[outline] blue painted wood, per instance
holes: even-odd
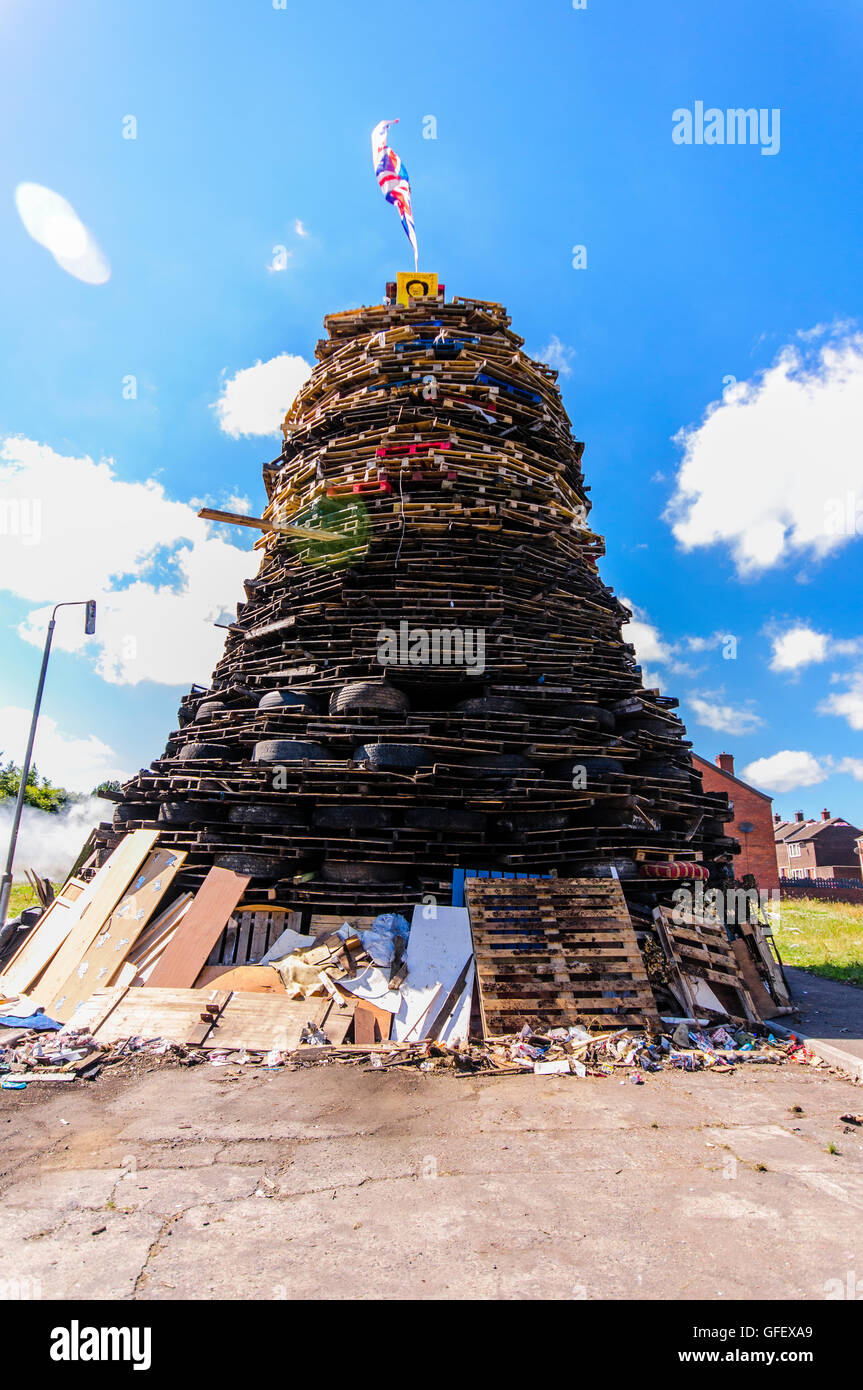
[[[556,876],[552,873],[542,874],[532,874],[525,872],[513,872],[469,868],[453,870],[452,889],[452,907],[465,907],[465,878],[520,879],[552,879]]]

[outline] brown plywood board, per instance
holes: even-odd
[[[212,867],[180,926],[163,952],[149,978],[149,987],[192,987],[250,881],[249,877],[222,868]]]
[[[31,992],[44,1008],[46,1001],[55,999],[61,987],[80,961],[106,919],[116,906],[131,880],[156,842],[159,832],[155,830],[137,830],[125,836],[88,886],[88,893],[79,900],[82,905],[76,922]]]
[[[130,951],[147,926],[186,858],[186,852],[158,849],[152,851],[99,931],[52,1001],[45,1000],[44,1007],[49,1016],[63,1022],[68,1020],[77,1004],[85,999],[97,988],[106,987],[113,983]]]

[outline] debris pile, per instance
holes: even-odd
[[[192,688],[162,756],[128,783],[97,843],[98,863],[125,833],[158,827],[161,846],[183,856],[177,886],[196,892],[214,865],[249,877],[253,898],[289,910],[335,913],[408,912],[423,899],[448,903],[453,870],[467,862],[495,869],[579,877],[614,866],[622,880],[723,877],[737,846],[726,834],[727,799],[704,791],[672,699],[648,688],[620,629],[630,615],[597,573],[605,543],[589,524],[591,505],[581,466],[584,444],[573,437],[553,370],[528,356],[502,305],[463,297],[397,301],[393,285],[385,303],[328,316],[314,371],[288,412],[281,455],[263,468],[268,502],[263,518],[233,517],[235,523],[260,527],[260,569],[249,581],[209,688]]]

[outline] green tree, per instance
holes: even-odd
[[[38,772],[35,766],[31,766],[26,783],[25,804],[54,814],[62,810],[69,799],[69,794],[66,789],[53,786],[47,778],[39,779]],[[21,778],[21,769],[11,760],[4,765],[0,765],[0,802],[17,799]]]

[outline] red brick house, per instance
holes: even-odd
[[[777,815],[774,828],[777,859],[782,876],[795,879],[838,879],[863,881],[858,846],[859,828],[840,818],[833,818],[825,807],[818,821],[805,819],[801,810],[796,813],[794,821],[784,823]]]
[[[741,780],[734,773],[734,759],[731,753],[719,753],[715,765],[693,753],[693,761],[697,771],[701,773],[704,789],[709,792],[726,792],[734,815],[733,821],[727,823],[725,833],[741,842],[741,854],[734,859],[734,871],[738,878],[748,873],[754,874],[759,890],[779,889],[779,877],[772,811],[772,798]]]

